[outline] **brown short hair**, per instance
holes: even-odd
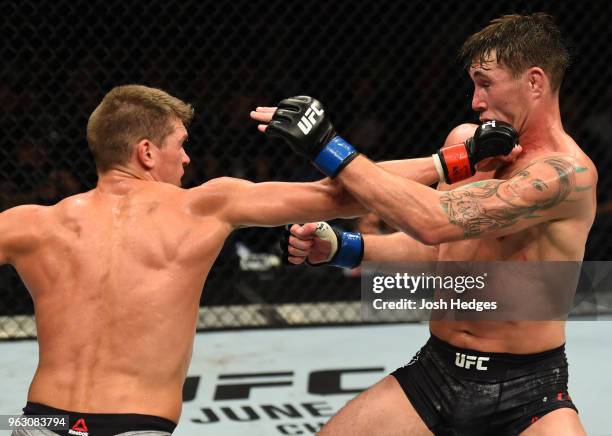
[[[543,13],[535,13],[530,15],[506,15],[492,20],[485,28],[469,37],[460,50],[459,58],[467,69],[475,62],[484,64],[489,60],[491,53],[495,51],[498,62],[509,68],[515,77],[527,69],[534,66],[542,68],[550,78],[551,87],[553,91],[557,91],[560,87],[565,71],[569,64],[569,56],[568,51],[562,40],[560,31],[555,25],[551,16]]]
[[[169,94],[162,90],[139,85],[127,85],[114,88],[106,94],[102,101],[90,116],[87,126],[87,139],[99,172],[107,171],[116,165],[126,163],[129,159],[131,152],[131,146],[143,139],[148,139],[157,145],[161,146],[164,140],[172,131],[171,119],[179,118],[187,128],[193,117],[194,111],[192,106]]]

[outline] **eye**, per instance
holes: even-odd
[[[544,191],[548,189],[548,185],[546,183],[539,179],[532,181],[532,185],[536,190],[540,191]]]

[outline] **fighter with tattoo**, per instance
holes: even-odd
[[[595,216],[597,173],[592,161],[563,129],[559,107],[559,90],[568,62],[568,53],[550,16],[542,14],[502,16],[466,40],[460,53],[474,85],[472,107],[484,124],[497,120],[509,123],[516,129],[523,152],[516,161],[491,171],[478,171],[470,178],[454,185],[439,184],[437,190],[391,173],[373,163],[337,135],[321,104],[308,96],[283,100],[268,120],[267,133],[284,138],[295,151],[310,158],[317,167],[338,182],[363,205],[399,231],[390,235],[361,235],[335,231],[320,222],[292,226],[288,250],[290,263],[327,263],[351,268],[363,260],[392,261],[444,260],[453,261],[581,261],[584,255],[585,243]],[[567,389],[568,372],[564,349],[565,329],[564,321],[455,321],[431,320],[431,338],[410,364],[394,372],[349,402],[323,429],[320,435],[517,435],[571,435],[585,434]],[[306,133],[298,127],[304,116],[315,119],[313,130]],[[463,355],[481,363],[473,366],[459,364]],[[474,134],[463,130],[454,133],[464,139]],[[263,114],[256,119],[266,123]]]

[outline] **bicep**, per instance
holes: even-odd
[[[439,177],[435,167],[433,159],[429,156],[424,158],[415,158],[390,161],[377,162],[376,165],[391,173],[428,186],[432,185],[438,181]]]
[[[571,217],[579,213],[584,207],[589,198],[584,189],[577,185],[575,168],[570,161],[559,158],[549,158],[534,163],[520,171],[508,180],[489,180],[475,183],[441,194],[440,203],[450,226],[445,227],[446,241],[466,238],[499,237],[515,233],[542,223]]]
[[[220,218],[234,227],[261,226],[279,226],[285,224],[323,220],[351,214],[357,207],[351,199],[343,199],[342,191],[329,182],[297,183],[272,182],[254,183],[240,179],[225,178],[216,182],[215,190],[219,193],[217,212]]]
[[[364,261],[383,262],[432,261],[437,260],[438,256],[438,246],[425,245],[409,235],[402,232],[397,232],[387,235],[378,235],[368,234],[364,235]]]

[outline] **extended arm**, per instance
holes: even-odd
[[[349,191],[363,204],[390,224],[428,245],[433,245],[467,238],[498,237],[514,233],[543,222],[565,218],[579,213],[585,202],[590,201],[591,193],[583,192],[593,188],[588,184],[592,177],[586,170],[580,168],[580,186],[590,186],[577,190],[577,166],[571,157],[550,157],[533,162],[508,180],[490,180],[474,183],[446,192],[439,192],[419,184],[402,179],[383,171],[361,155],[352,161],[337,177]]]
[[[435,261],[438,257],[438,246],[432,246],[421,243],[405,233],[397,232],[386,235],[367,234],[363,235],[364,241],[364,252],[363,261],[383,262]]]
[[[424,185],[429,186],[436,184],[439,180],[439,177],[432,157],[426,157],[422,158],[417,158],[378,162],[376,165],[392,174],[405,178]]]
[[[365,215],[369,211],[362,205],[340,184],[328,178],[313,183],[288,183],[276,182],[254,183],[244,180],[225,177],[213,180],[193,190],[206,203],[211,193],[223,206],[221,212],[225,220],[235,227],[254,226],[275,226],[289,223],[315,221],[337,218],[347,218]],[[433,184],[438,181],[438,175],[431,157],[380,162],[376,164],[390,173],[402,178],[409,178],[417,183]]]
[[[232,227],[240,227],[257,226],[266,227],[298,222],[303,222],[340,217],[353,217],[365,213],[365,209],[337,184],[327,179],[310,183],[292,183],[276,182],[254,183],[245,180],[226,177],[222,177],[190,190],[192,210],[196,215],[206,215],[213,213]]]
[[[324,222],[293,225],[287,232],[280,244],[289,263],[300,264],[307,259],[312,264],[320,264],[324,263],[345,268],[353,268],[365,261],[381,262],[422,261],[432,261],[438,259],[438,247],[425,245],[404,233],[398,232],[387,235],[365,234],[346,232],[333,228]]]
[[[492,121],[479,126],[472,124],[462,124],[452,129],[446,139],[443,147],[433,156],[424,158],[381,162],[376,165],[388,172],[428,186],[440,181],[454,183],[472,176],[478,165],[486,171],[494,169],[495,161],[509,162],[515,160],[521,150],[520,146],[515,147],[518,137],[513,128],[505,123]],[[357,155],[356,151],[345,141],[337,135],[328,117],[318,102],[310,97],[295,97],[281,101],[279,107],[258,107],[256,111],[251,111],[251,117],[260,122],[258,129],[271,135],[278,136],[289,142],[297,153],[306,155],[324,173],[332,178]]]

